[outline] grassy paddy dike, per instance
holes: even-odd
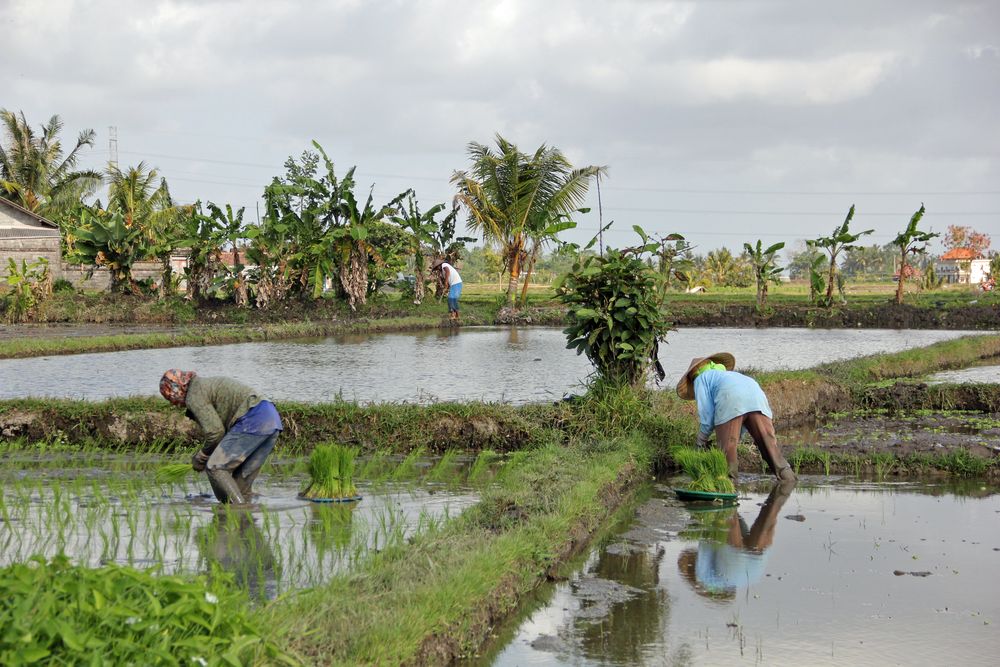
[[[346,402],[322,405],[280,404],[287,428],[276,456],[304,455],[315,443],[332,441],[359,446],[368,454],[494,450],[508,454],[495,483],[483,492],[479,504],[407,541],[369,555],[354,569],[322,585],[254,608],[251,620],[281,652],[309,664],[444,664],[476,653],[499,622],[516,608],[519,600],[587,544],[593,534],[630,500],[655,471],[672,469],[665,450],[669,444],[692,441],[696,427],[693,405],[676,399],[671,392],[643,392],[597,387],[579,402],[516,407],[499,404],[378,405],[360,406]],[[972,410],[976,413],[950,413],[954,418],[983,419],[1000,411],[1000,386],[922,385],[918,379],[928,373],[1000,358],[1000,335],[949,340],[926,348],[824,365],[805,371],[756,374],[768,393],[780,427],[856,410],[881,417],[896,409]],[[14,400],[0,402],[0,443],[20,453],[50,449],[191,451],[196,435],[181,414],[161,400],[126,399],[101,402]],[[879,476],[919,472],[997,476],[997,459],[959,447],[931,455],[889,443],[873,449],[834,449],[817,446],[785,447],[791,461],[802,472],[839,472]],[[744,470],[760,470],[761,463],[751,448],[744,449]]]

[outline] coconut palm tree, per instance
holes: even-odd
[[[575,169],[558,149],[542,145],[530,156],[520,152],[515,145],[498,134],[496,138],[496,150],[475,142],[468,144],[468,154],[472,164],[468,171],[456,171],[451,179],[458,189],[456,199],[467,211],[469,228],[501,246],[506,268],[510,271],[506,297],[507,306],[513,306],[514,296],[526,258],[526,243],[533,238],[539,238],[563,215],[567,215],[578,208],[585,198],[591,178],[607,171],[605,167],[591,166]]]
[[[41,126],[41,135],[36,134],[29,125],[23,112],[18,114],[0,108],[0,122],[6,135],[5,140],[0,142],[0,196],[10,200],[29,210],[56,220],[79,204],[82,198],[92,193],[101,182],[101,173],[91,170],[75,170],[82,148],[93,146],[96,134],[92,128],[81,132],[73,149],[65,156],[58,136],[64,124],[56,114],[47,123]]]

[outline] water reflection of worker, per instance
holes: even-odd
[[[718,444],[726,456],[730,477],[736,484],[739,468],[737,447],[742,430],[749,432],[763,459],[779,480],[790,481],[795,479],[795,475],[778,446],[772,419],[772,413],[766,396],[756,381],[749,377],[733,371],[735,359],[732,354],[723,352],[706,357],[694,359],[676,386],[677,395],[686,400],[696,400],[700,425],[697,445],[705,447],[714,428]]]
[[[736,508],[710,511],[697,516],[703,525],[697,532],[699,539],[698,547],[684,549],[678,557],[678,567],[682,575],[698,593],[712,598],[733,599],[738,588],[745,588],[760,580],[766,569],[766,551],[773,543],[779,512],[794,488],[794,481],[776,483],[749,530]]]
[[[170,369],[161,377],[160,392],[171,404],[186,407],[188,416],[197,421],[203,432],[205,440],[203,448],[193,456],[192,465],[196,471],[206,471],[215,495],[220,502],[243,504],[251,500],[253,483],[283,428],[281,419],[274,405],[255,390],[234,380],[220,377],[200,377],[195,372]]]
[[[254,516],[245,509],[219,507],[210,523],[200,528],[196,538],[206,564],[217,566],[222,570],[233,575],[236,584],[247,591],[253,600],[273,600],[277,594],[277,576],[274,554],[268,542],[256,523]]]

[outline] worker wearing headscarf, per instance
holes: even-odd
[[[214,492],[220,502],[243,504],[250,501],[252,494],[252,485],[283,428],[280,416],[272,403],[250,387],[229,378],[199,376],[195,372],[170,369],[160,379],[160,392],[171,404],[186,407],[187,415],[198,423],[204,435],[205,445],[192,457],[192,466],[197,471],[206,471]]]

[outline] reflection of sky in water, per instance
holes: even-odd
[[[994,366],[983,366],[957,370],[940,372],[929,376],[928,380],[932,383],[1000,383],[1000,366],[992,365]]]
[[[511,641],[490,661],[493,665],[774,664],[993,664],[1000,642],[994,626],[1000,619],[997,518],[1000,513],[1000,494],[979,498],[919,494],[899,486],[797,488],[779,512],[773,545],[766,550],[766,570],[760,578],[729,596],[707,596],[680,573],[683,552],[698,548],[698,539],[664,537],[626,557],[612,553],[618,539],[591,553],[581,571],[554,588],[549,600],[519,626]],[[596,620],[587,613],[589,602],[574,594],[574,584],[583,576],[604,576],[636,588],[631,599],[611,606],[609,614]],[[748,525],[753,524],[765,496],[754,493],[742,499],[738,512]],[[930,577],[911,576],[908,572],[931,572]],[[676,502],[663,496],[649,502]],[[786,519],[797,514],[804,521]]]
[[[7,360],[0,360],[0,398],[42,396],[99,399],[113,396],[156,395],[160,375],[169,368],[193,369],[204,375],[228,375],[259,388],[274,399],[320,402],[338,397],[365,402],[428,402],[436,400],[476,400],[522,402],[554,400],[569,392],[578,392],[592,368],[586,358],[565,348],[566,338],[559,328],[470,328],[403,333],[342,336],[310,341],[290,341],[129,351]],[[693,357],[724,350],[735,353],[738,369],[751,367],[764,370],[806,368],[823,362],[921,346],[971,333],[927,330],[859,330],[688,328],[671,333],[660,349],[660,359],[668,375],[664,386],[671,387]]]

